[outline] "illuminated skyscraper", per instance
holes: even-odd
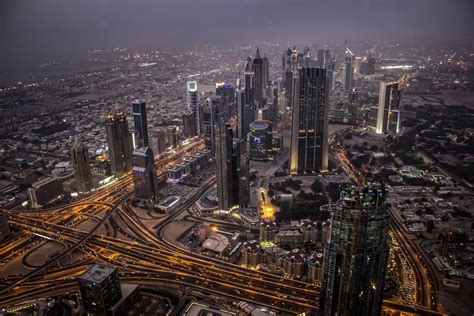
[[[256,53],[256,54],[253,60],[253,69],[255,81],[255,85],[254,94],[255,101],[259,109],[265,105],[265,91],[266,85],[264,81],[265,79],[265,71],[264,60],[261,56],[258,47]]]
[[[158,182],[156,176],[154,160],[154,154],[151,148],[146,147],[144,148],[138,148],[134,150],[133,155],[133,179],[137,196],[141,198],[150,199],[155,199],[158,193]]]
[[[237,109],[238,139],[245,139],[249,131],[249,124],[255,119],[255,114],[251,105],[245,103],[246,96],[245,93],[245,89],[237,89],[236,92],[237,105]]]
[[[188,110],[190,110],[194,113],[198,112],[197,111],[198,103],[199,102],[198,97],[198,90],[197,81],[187,81],[186,86],[187,84],[187,102]]]
[[[79,288],[85,313],[89,315],[106,315],[115,304],[119,301],[122,296],[118,269],[101,264],[96,264],[78,278],[79,282]]]
[[[382,81],[380,84],[379,95],[379,99],[377,111],[376,128],[376,133],[380,134],[383,133],[398,133],[400,124],[400,110],[401,92],[399,89],[399,83],[396,81],[389,82]]]
[[[328,169],[328,99],[326,75],[325,69],[311,67],[298,69],[294,76],[293,102],[290,153],[290,173],[294,174],[311,173]]]
[[[132,140],[129,132],[128,125],[125,113],[119,112],[120,113],[107,115],[106,120],[106,127],[108,147],[108,153],[111,164],[112,171],[118,178],[131,171],[132,166]]]
[[[235,115],[236,111],[235,88],[234,84],[222,82],[220,83],[216,83],[216,95],[221,97],[223,115],[227,118],[231,116]]]
[[[349,91],[353,88],[354,74],[354,60],[355,56],[354,55],[350,49],[346,47],[345,55],[344,71],[345,75],[344,86],[345,90]]]
[[[204,136],[206,148],[211,149],[214,157],[215,151],[215,147],[214,143],[215,139],[215,127],[218,120],[222,115],[222,108],[221,97],[216,95],[206,98],[206,104],[200,107],[201,128],[201,132]]]
[[[218,199],[219,208],[223,210],[227,210],[234,205],[238,203],[238,188],[235,188],[236,182],[238,183],[239,177],[238,179],[237,168],[238,163],[235,159],[235,156],[233,152],[233,141],[232,130],[229,124],[226,124],[223,120],[219,120],[215,128],[215,151],[216,175]]]
[[[250,106],[254,109],[254,103],[255,95],[254,97],[255,84],[255,80],[253,63],[251,57],[248,57],[246,63],[244,73],[244,78],[245,100],[245,104]]]
[[[330,53],[328,49],[318,49],[317,66],[321,68],[323,67],[326,68],[330,62]]]
[[[81,193],[89,192],[93,188],[92,171],[91,173],[90,161],[88,151],[82,142],[80,142],[78,138],[76,138],[71,152],[72,163],[74,168],[74,172],[75,184],[78,192],[83,192]]]
[[[137,148],[148,147],[149,145],[148,127],[147,122],[146,103],[142,100],[135,100],[132,104],[133,113],[134,121],[134,132],[135,142],[134,147]]]
[[[256,120],[250,124],[250,159],[258,161],[266,161],[272,158],[273,150],[273,143],[272,124],[270,121],[260,120]]]
[[[381,310],[383,298],[384,283],[389,254],[388,238],[389,216],[387,211],[386,200],[387,192],[383,185],[376,186],[351,187],[342,191],[340,200],[337,204],[332,218],[331,241],[326,247],[324,265],[324,274],[321,303],[321,315],[353,315],[357,316],[374,315],[381,315]]]

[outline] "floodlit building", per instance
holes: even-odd
[[[121,177],[130,171],[132,167],[132,150],[133,152],[131,135],[129,131],[128,125],[125,113],[119,112],[120,113],[107,115],[106,120],[106,127],[108,147],[108,153],[111,164],[112,171],[117,177]]]
[[[387,211],[386,200],[387,192],[383,185],[377,186],[349,187],[341,192],[341,197],[332,218],[331,242],[326,245],[324,266],[324,278],[322,290],[321,311],[324,315],[380,315],[382,306],[384,283],[389,253],[388,238],[389,216]]]
[[[135,100],[132,104],[133,115],[134,121],[134,133],[135,139],[134,144],[134,148],[140,148],[149,146],[149,139],[148,130],[147,117],[146,106],[145,101],[141,100]]]
[[[273,150],[273,146],[272,123],[269,121],[262,120],[258,120],[250,123],[250,159],[258,161],[266,161],[272,158]]]
[[[376,120],[372,119],[372,124],[375,123],[375,129],[377,134],[388,133],[398,133],[400,128],[400,110],[401,92],[399,89],[399,83],[396,81],[389,82],[383,81],[380,83],[378,107],[376,111],[371,111],[372,116],[376,114]]]
[[[89,156],[88,151],[84,144],[76,138],[76,139],[71,150],[71,155],[74,172],[75,184],[77,191],[82,193],[89,192],[93,187],[93,182]]]

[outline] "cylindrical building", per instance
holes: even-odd
[[[272,143],[273,139],[272,130],[272,123],[269,121],[261,120],[257,120],[250,123],[250,159],[258,161],[266,161],[272,158]]]

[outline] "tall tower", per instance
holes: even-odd
[[[117,177],[121,177],[130,171],[132,167],[132,142],[125,113],[119,112],[120,113],[107,115],[106,120],[106,127],[108,147],[108,153],[111,164],[112,171]]]
[[[260,54],[258,47],[256,53],[256,54],[253,60],[253,66],[255,81],[255,89],[254,93],[255,101],[257,104],[258,108],[265,106],[265,86],[264,79],[265,81],[264,65],[264,61]]]
[[[263,66],[263,94],[264,98],[268,98],[268,96],[267,89],[270,83],[269,69],[270,67],[268,59],[265,54],[262,60]]]
[[[157,197],[158,191],[158,182],[156,176],[154,160],[154,154],[151,148],[146,147],[144,148],[138,148],[134,150],[133,155],[133,179],[137,196],[142,198],[149,199],[153,199]]]
[[[202,128],[201,132],[204,136],[206,148],[211,149],[214,157],[215,151],[215,144],[214,146],[215,139],[215,127],[218,120],[222,115],[222,109],[221,96],[214,96],[207,97],[206,103],[201,109],[200,115],[202,123]]]
[[[400,112],[401,92],[399,89],[399,83],[396,81],[386,82],[388,81],[382,81],[380,83],[376,125],[376,133],[380,134],[383,133],[398,133],[400,124]]]
[[[77,137],[72,147],[71,152],[72,163],[74,168],[74,172],[75,182],[78,192],[89,192],[93,187],[93,183],[89,157],[87,149],[82,142],[81,143]]]
[[[238,195],[236,198],[234,193],[239,191],[235,187],[235,181],[238,180],[237,169],[237,163],[234,159],[235,155],[233,155],[233,141],[232,130],[229,124],[226,124],[223,120],[219,120],[215,128],[215,151],[216,175],[218,199],[219,208],[222,210],[227,210],[232,206],[238,203]]]
[[[195,135],[199,135],[200,131],[200,127],[198,108],[199,108],[198,104],[199,100],[198,95],[198,88],[197,81],[187,81],[187,103],[188,109],[193,115],[195,130]]]
[[[388,237],[389,216],[387,211],[386,200],[387,192],[383,185],[373,186],[351,187],[341,191],[341,197],[337,205],[332,220],[331,241],[326,247],[326,257],[324,261],[324,280],[322,289],[321,310],[322,315],[380,315],[382,306],[384,283],[389,254]]]
[[[196,118],[193,112],[187,112],[182,115],[183,124],[183,137],[187,139],[192,138],[197,135],[196,120]]]
[[[255,83],[254,68],[253,63],[251,57],[248,57],[246,63],[244,73],[244,78],[245,100],[245,104],[253,107],[254,105],[254,101],[255,97],[254,95]]]
[[[351,50],[347,47],[347,42],[346,40],[345,59],[345,67],[344,69],[345,73],[345,77],[344,86],[345,90],[349,91],[353,88],[354,72],[354,62],[355,56]]]
[[[291,135],[290,162],[290,174],[314,173],[319,170],[323,171],[328,169],[328,99],[326,75],[326,69],[309,67],[299,69],[294,92],[294,99]]]
[[[148,147],[149,145],[148,127],[147,122],[146,105],[143,100],[135,100],[132,104],[133,115],[134,121],[134,148],[139,148]]]

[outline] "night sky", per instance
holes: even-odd
[[[352,40],[378,39],[385,40],[393,39],[411,43],[416,42],[474,41],[474,1],[470,0],[266,0],[63,0],[1,0],[0,4],[2,57],[2,61],[9,67],[30,62],[50,61],[56,58],[81,58],[89,49],[118,47],[137,48],[188,48],[199,44],[236,45],[265,40],[278,40],[289,43],[296,41],[318,42],[324,40],[343,41],[346,37]]]

